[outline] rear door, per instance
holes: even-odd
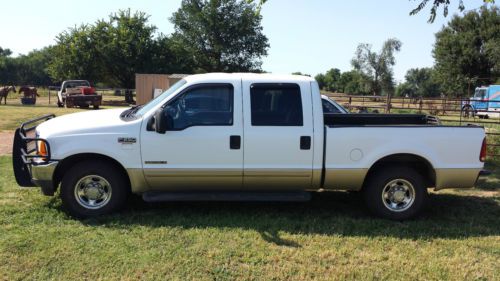
[[[263,83],[248,81],[243,81],[244,151],[243,177],[244,189],[249,190],[296,190],[311,188],[313,157],[313,127],[310,83]]]

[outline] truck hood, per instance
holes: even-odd
[[[126,108],[120,108],[118,109],[113,109],[93,111],[88,111],[70,114],[65,115],[51,119],[37,126],[37,134],[42,138],[56,137],[81,134],[98,133],[111,133],[130,123],[123,121],[120,117],[120,115]]]

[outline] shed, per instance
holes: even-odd
[[[153,99],[155,94],[155,89],[157,93],[162,92],[168,89],[172,85],[181,79],[187,76],[187,74],[135,74],[136,96],[136,103],[140,105],[148,102]]]

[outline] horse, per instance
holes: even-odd
[[[40,96],[37,92],[37,88],[35,87],[21,86],[18,93],[20,94],[23,93],[25,99],[26,98],[33,98],[35,99]]]
[[[16,93],[15,85],[14,87],[13,85],[11,86],[0,87],[0,105],[3,98],[4,99],[5,99],[4,103],[6,106],[7,95],[8,97],[9,92],[13,92]]]

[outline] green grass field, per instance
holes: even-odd
[[[118,214],[90,220],[75,220],[63,213],[60,198],[43,196],[39,189],[20,189],[13,178],[10,156],[0,156],[0,280],[263,280],[500,280],[500,162],[491,162],[486,165],[494,174],[471,189],[440,191],[431,195],[429,207],[418,220],[394,222],[374,218],[368,215],[359,194],[340,192],[314,194],[312,201],[304,203],[177,203],[149,204],[136,197],[131,198],[127,208]],[[19,121],[50,112],[61,114],[76,111],[49,107],[0,106],[0,113],[3,117],[0,130],[11,130],[17,126]]]

